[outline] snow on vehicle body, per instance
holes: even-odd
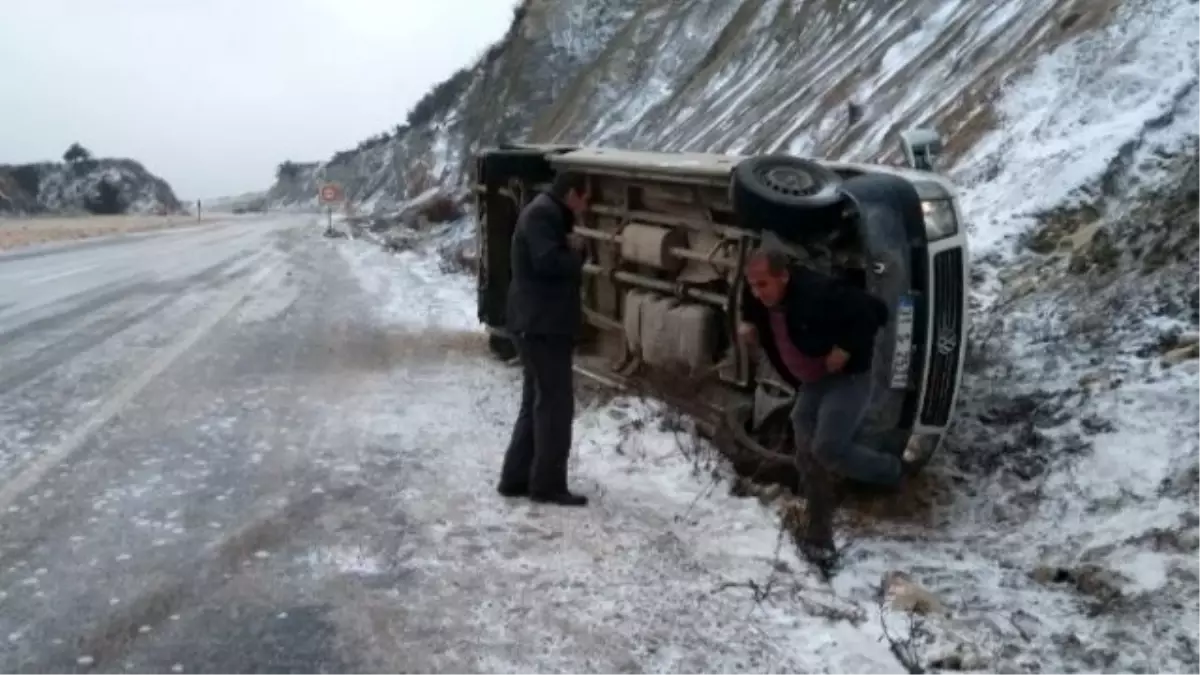
[[[859,440],[922,466],[937,448],[952,418],[960,384],[967,329],[966,311],[967,247],[952,184],[930,170],[790,157],[641,152],[595,147],[511,145],[482,151],[475,160],[479,232],[478,317],[489,329],[492,351],[505,358],[513,353],[504,329],[511,235],[520,209],[561,170],[586,174],[592,195],[588,211],[574,230],[589,239],[583,286],[584,318],[575,370],[585,376],[618,387],[652,380],[686,382],[690,411],[707,420],[710,432],[726,426],[743,449],[778,459],[791,454],[787,409],[794,393],[774,371],[766,358],[736,341],[737,322],[745,296],[743,271],[750,253],[766,241],[787,251],[799,263],[842,278],[873,293],[887,303],[891,317],[878,334],[872,369],[875,387]],[[905,154],[911,165],[932,168],[941,142],[927,133],[903,138]]]

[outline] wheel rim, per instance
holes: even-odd
[[[814,178],[812,174],[802,168],[787,165],[761,167],[756,173],[760,181],[766,186],[773,191],[791,196],[798,197],[813,195],[820,191],[821,186],[819,181]]]

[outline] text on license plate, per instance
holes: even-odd
[[[897,310],[894,349],[892,361],[891,387],[897,389],[905,389],[908,385],[911,364],[913,329],[915,309],[913,300],[911,296],[905,295],[900,298],[897,305]]]

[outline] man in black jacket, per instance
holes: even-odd
[[[844,282],[792,264],[782,252],[759,249],[747,263],[742,322],[738,331],[743,342],[761,344],[770,362],[782,378],[798,390],[791,418],[796,436],[798,465],[804,477],[809,516],[804,549],[812,557],[827,561],[832,554],[833,478],[828,472],[862,482],[880,485],[895,485],[902,479],[900,458],[855,443],[855,436],[869,406],[871,391],[871,369],[876,333],[888,320],[887,306],[876,297]]]
[[[507,325],[519,353],[524,373],[521,404],[503,464],[498,490],[503,496],[528,496],[535,501],[571,506],[586,506],[588,498],[570,492],[567,483],[567,466],[571,443],[574,410],[572,356],[575,336],[581,321],[582,240],[571,232],[573,224],[586,208],[588,196],[585,176],[564,172],[558,175],[549,191],[534,198],[519,215],[511,245],[511,279],[507,302]]]

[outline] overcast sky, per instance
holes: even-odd
[[[0,0],[0,63],[4,64],[0,93],[0,164],[59,159],[70,142],[78,141],[98,156],[130,156],[170,182],[181,199],[222,196],[268,187],[281,160],[318,160],[404,121],[407,111],[431,86],[470,62],[508,29],[514,0],[67,0]]]

